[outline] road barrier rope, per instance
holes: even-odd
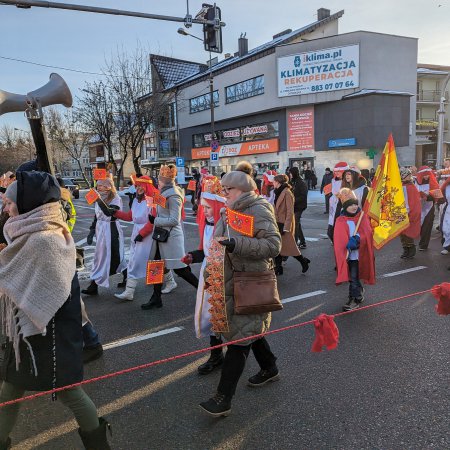
[[[59,392],[92,383],[108,379],[144,369],[178,360],[184,358],[197,355],[211,351],[213,349],[217,349],[225,347],[229,345],[238,344],[243,342],[286,331],[302,327],[308,325],[314,325],[316,319],[311,320],[299,323],[243,338],[231,341],[214,346],[200,349],[193,351],[154,361],[92,378],[79,382],[26,396],[16,399],[0,403],[0,408],[18,403],[35,399],[44,396],[56,394]],[[425,290],[382,301],[368,305],[362,306],[357,309],[329,315],[332,317],[339,317],[359,312],[423,294],[431,293],[435,290],[436,286],[435,287]]]

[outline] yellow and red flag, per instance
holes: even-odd
[[[146,283],[147,285],[154,284],[162,284],[164,280],[164,264],[165,266],[164,260],[151,260],[147,262]]]
[[[391,133],[385,146],[380,162],[378,166],[366,201],[364,205],[364,210],[372,220],[374,248],[379,249],[403,232],[409,225],[409,221],[400,174],[393,137]]]
[[[85,197],[86,201],[89,205],[93,204],[99,197],[99,195],[95,189],[90,189],[87,193]]]
[[[104,180],[107,178],[107,174],[106,169],[102,169],[101,167],[100,169],[96,168],[98,169],[93,169],[93,176],[94,180]]]
[[[226,212],[228,221],[228,225],[234,230],[246,236],[253,237],[254,233],[254,217],[250,215],[244,214],[227,208]]]

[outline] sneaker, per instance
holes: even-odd
[[[301,243],[299,246],[300,249],[306,249],[307,247],[306,243]]]
[[[448,250],[444,249],[440,252],[442,255],[446,255],[450,252]]]
[[[261,369],[257,374],[253,376],[248,379],[248,386],[255,387],[259,387],[264,385],[269,382],[273,382],[280,379],[279,371],[277,367],[267,370]]]
[[[87,363],[95,360],[101,357],[103,353],[103,348],[101,344],[100,343],[92,347],[87,347],[83,348],[83,363]]]
[[[346,304],[342,307],[343,312],[347,311],[351,311],[359,308],[360,307],[360,303],[364,300],[362,300],[358,302],[355,298],[351,297],[350,297]]]
[[[224,395],[225,394],[216,393],[216,395],[205,402],[200,403],[200,408],[210,415],[214,417],[227,416],[231,413],[231,397]]]

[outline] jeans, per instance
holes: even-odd
[[[359,299],[362,297],[363,287],[359,279],[359,260],[348,260],[349,282],[349,296],[355,299]]]
[[[238,345],[228,345],[222,368],[221,376],[217,391],[222,394],[231,397],[235,394],[236,388],[245,366],[246,361],[251,348],[258,363],[262,370],[268,370],[276,366],[276,358],[273,354],[268,343],[264,337],[263,337],[246,346]]]
[[[294,212],[295,222],[295,238],[296,242],[300,241],[300,244],[305,244],[305,238],[302,230],[301,223],[301,216],[304,211],[304,209],[302,209],[302,210]]]

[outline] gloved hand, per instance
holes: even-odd
[[[360,237],[357,235],[350,237],[346,247],[349,251],[355,250],[359,248],[360,246]]]
[[[95,229],[91,229],[86,239],[88,245],[92,245],[94,236],[95,236]]]
[[[154,224],[155,218],[154,216],[150,214],[148,217],[149,220],[151,224]]]
[[[136,243],[138,242],[142,242],[143,240],[143,239],[142,235],[139,234],[138,233],[134,239],[135,244]]]
[[[102,212],[108,217],[113,217],[117,210],[115,208],[111,208],[106,205],[102,200],[98,199],[97,202],[98,205]]]
[[[181,262],[182,262],[187,265],[188,265],[192,264],[193,260],[193,255],[191,253],[187,253],[182,259],[181,257]]]
[[[219,241],[220,244],[226,247],[226,250],[230,253],[232,253],[234,250],[236,243],[234,238],[230,238],[232,239],[227,239]]]

